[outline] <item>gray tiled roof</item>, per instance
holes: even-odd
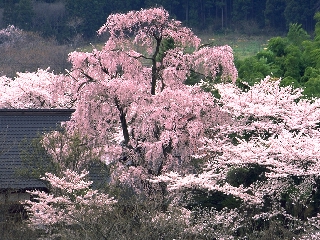
[[[60,126],[61,122],[69,120],[71,115],[74,110],[64,109],[0,109],[0,189],[25,189],[44,188],[45,184],[39,180],[35,179],[19,177],[16,172],[23,164],[20,158],[19,145],[22,139],[31,139],[37,136],[37,134],[55,129]]]

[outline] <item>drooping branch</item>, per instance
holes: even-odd
[[[82,75],[86,77],[89,80],[84,82],[83,82],[78,86],[77,91],[77,92],[81,92],[80,91],[84,86],[85,85],[91,82],[97,82],[97,81],[86,73],[81,69],[73,69],[76,70],[80,70]],[[73,79],[73,80],[78,81],[71,73],[71,72],[66,69],[67,75]]]

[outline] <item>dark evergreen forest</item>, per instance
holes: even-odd
[[[268,32],[287,32],[290,23],[297,23],[302,25],[303,29],[309,32],[313,32],[315,23],[313,17],[315,13],[320,9],[320,0],[94,0],[90,1],[86,0],[0,0],[0,24],[2,28],[12,24],[24,30],[35,31],[46,37],[54,37],[60,41],[65,42],[80,36],[85,39],[91,38],[96,35],[96,31],[106,20],[109,14],[117,12],[123,12],[156,6],[162,6],[169,11],[172,16],[181,21],[186,25],[197,30],[205,30],[218,32],[231,31],[237,30],[242,33],[246,33],[253,34],[261,30]]]

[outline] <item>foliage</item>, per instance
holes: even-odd
[[[4,19],[6,24],[8,24],[15,25],[24,30],[30,30],[32,27],[32,19],[34,14],[31,0],[20,0],[15,3],[15,1],[6,1],[4,11]]]
[[[291,23],[303,24],[303,28],[310,32],[313,30],[314,24],[313,16],[317,10],[317,0],[311,0],[307,1],[299,0],[257,0],[253,1],[245,0],[238,0],[228,1],[224,0],[214,1],[208,0],[190,1],[176,0],[172,1],[164,0],[110,0],[106,1],[102,0],[89,1],[81,0],[39,0],[35,1],[27,0],[7,0],[0,2],[0,7],[4,9],[3,21],[6,25],[13,24],[25,30],[29,30],[40,33],[46,37],[55,37],[60,43],[75,43],[80,38],[88,40],[93,39],[96,35],[96,31],[104,22],[108,15],[117,12],[126,12],[132,10],[138,10],[142,8],[155,7],[161,6],[168,10],[173,17],[189,26],[202,30],[224,33],[231,30],[249,35],[254,35],[261,32],[286,31]]]
[[[24,139],[20,142],[19,147],[20,153],[20,157],[23,162],[25,167],[23,167],[15,172],[20,175],[37,179],[39,179],[47,172],[55,173],[59,172],[59,166],[55,163],[53,161],[51,157],[47,151],[44,147],[42,143],[42,136],[40,135],[33,139]]]
[[[239,198],[242,202],[238,214],[239,219],[247,219],[246,223],[238,222],[239,226],[238,230],[246,231],[248,220],[256,221],[266,219],[282,218],[294,224],[289,231],[293,232],[316,230],[318,226],[313,226],[309,223],[304,221],[317,214],[312,203],[318,189],[319,172],[318,168],[319,154],[318,148],[319,140],[319,130],[317,126],[319,122],[319,99],[309,100],[300,99],[302,90],[300,89],[294,90],[290,87],[280,87],[280,81],[274,81],[269,77],[244,92],[230,84],[220,84],[216,86],[221,96],[220,100],[222,108],[233,116],[237,123],[231,126],[227,123],[218,127],[216,131],[225,136],[229,133],[239,136],[236,143],[225,138],[222,146],[218,137],[203,140],[205,144],[199,156],[200,159],[208,159],[201,172],[196,174],[179,174],[175,172],[168,173],[158,177],[153,180],[167,183],[169,191],[174,195],[189,189],[198,189],[209,192],[219,192]]]
[[[84,53],[74,52],[69,56],[74,66],[69,73],[73,88],[78,100],[76,111],[69,125],[69,129],[80,129],[96,147],[104,147],[103,161],[113,166],[112,181],[126,182],[137,190],[144,192],[144,188],[164,188],[160,186],[150,186],[147,180],[150,176],[155,176],[171,170],[189,171],[190,156],[196,152],[199,145],[199,137],[220,121],[217,117],[219,110],[214,104],[214,100],[211,95],[202,92],[199,86],[187,86],[183,84],[192,69],[203,76],[209,76],[214,79],[219,76],[223,81],[236,80],[237,72],[233,64],[232,50],[228,46],[218,47],[203,47],[191,53],[186,53],[184,47],[191,46],[197,47],[200,41],[187,27],[182,27],[180,22],[170,19],[168,12],[161,8],[155,8],[137,11],[132,11],[125,14],[114,14],[109,16],[105,25],[100,29],[98,33],[109,32],[110,37],[101,51],[94,49],[92,53]],[[163,53],[163,57],[159,58],[161,43],[174,40],[175,49],[169,49]],[[132,51],[132,39],[134,44],[139,44],[141,52]],[[207,119],[218,119],[214,123]]]
[[[105,194],[89,189],[92,182],[86,181],[87,172],[83,172],[79,174],[69,170],[65,170],[60,178],[52,174],[46,174],[45,180],[49,182],[51,186],[50,194],[44,192],[32,191],[35,200],[26,202],[29,216],[28,222],[31,228],[37,230],[39,235],[53,237],[58,237],[61,239],[77,239],[81,238],[90,239],[124,239],[128,238],[133,239],[173,238],[186,237],[191,235],[183,230],[188,227],[188,221],[189,211],[172,206],[164,213],[157,211],[157,202],[152,201],[148,202],[137,199],[132,195],[127,195],[117,201]],[[122,186],[121,191],[125,191]]]
[[[75,25],[69,24],[72,22],[67,22],[67,12],[66,7],[64,1],[35,1],[31,4],[33,4],[33,10],[34,14],[32,20],[32,29],[31,31],[40,33],[42,37],[49,38],[54,38],[60,43],[64,43],[68,40],[73,44],[75,44],[75,39],[72,39],[74,33],[74,29]]]
[[[287,43],[286,39],[284,39],[280,37],[276,37],[271,39],[270,40],[268,44],[268,49],[274,53],[276,57],[282,57],[285,53],[285,47],[286,47],[288,43]]]
[[[293,23],[291,23],[289,29],[288,33],[287,34],[287,38],[293,45],[297,46],[301,46],[304,40],[305,41],[310,39],[310,37],[307,32],[303,29],[301,24]]]
[[[2,239],[3,240],[10,240],[14,239],[19,240],[25,239],[23,240],[32,240],[37,239],[41,237],[40,233],[29,228],[28,227],[26,223],[21,223],[21,221],[16,221],[12,219],[7,219],[6,221],[2,221],[0,224],[0,232]],[[1,215],[4,216],[4,214]]]
[[[40,134],[35,138],[31,139],[23,139],[20,144],[19,148],[20,152],[20,157],[23,162],[25,167],[23,167],[17,171],[18,174],[35,178],[39,178],[44,176],[46,172],[50,172],[59,176],[64,169],[69,169],[73,171],[80,172],[87,169],[90,173],[88,177],[95,179],[94,187],[102,187],[108,180],[110,174],[108,166],[100,161],[99,151],[92,148],[85,136],[82,136],[76,132],[71,135],[69,134],[62,128],[46,134]]]
[[[313,40],[310,40],[310,37],[300,24],[290,24],[288,33],[286,37],[275,37],[270,39],[268,43],[267,49],[260,52],[255,56],[237,62],[237,66],[239,70],[239,79],[245,81],[251,85],[267,75],[271,75],[276,78],[283,78],[282,83],[283,86],[289,86],[300,87],[304,89],[304,96],[310,98],[319,96],[317,84],[317,80],[319,77],[317,69],[319,66],[319,46],[320,46],[317,35],[320,26],[317,22],[315,29],[315,36]],[[318,22],[317,14],[315,18]]]
[[[64,169],[69,169],[73,171],[80,172],[86,169],[90,169],[90,167],[93,163],[98,161],[100,157],[100,153],[99,149],[95,149],[90,143],[86,136],[82,136],[79,132],[76,131],[71,134],[67,132],[63,129],[62,131],[56,131],[43,135],[42,139],[40,140],[42,145],[45,149],[52,159],[52,162],[58,166],[58,173]]]
[[[71,48],[65,45],[58,45],[58,43],[52,39],[44,39],[36,33],[28,32],[22,30],[14,26],[10,25],[7,28],[0,30],[0,48],[2,56],[0,61],[1,71],[1,75],[5,75],[9,77],[15,77],[17,72],[33,72],[40,68],[45,69],[50,66],[52,71],[59,73],[64,72],[64,69],[69,67],[70,64],[67,61],[68,51],[71,51]]]
[[[9,25],[7,28],[3,29],[0,30],[0,42],[1,46],[11,46],[23,40],[24,38],[24,36],[22,30],[19,29],[12,25]]]
[[[95,36],[97,30],[104,22],[108,13],[106,15],[105,10],[108,6],[108,1],[100,0],[93,1],[79,0],[66,0],[65,3],[66,13],[67,11],[66,20],[68,25],[74,28],[71,30],[75,31],[71,34],[79,34],[86,38],[90,37]]]
[[[256,82],[258,82],[266,76],[271,74],[272,72],[271,67],[267,62],[267,58],[261,57],[259,58],[255,56],[254,57],[250,57],[238,62],[237,65],[239,76],[241,79],[245,79],[245,81],[252,85]]]
[[[42,143],[53,161],[62,168],[57,174],[47,173],[44,179],[51,184],[51,193],[33,191],[34,201],[27,201],[30,227],[48,230],[43,232],[47,237],[100,239],[162,239],[226,239],[264,237],[280,238],[284,236],[308,238],[316,238],[319,230],[319,152],[320,139],[319,126],[320,99],[302,99],[303,89],[287,86],[290,82],[316,85],[318,71],[315,65],[307,69],[302,61],[306,49],[313,53],[313,42],[303,40],[307,37],[301,27],[293,24],[288,38],[276,38],[269,42],[269,50],[247,61],[263,74],[276,68],[275,76],[265,78],[259,83],[254,83],[257,77],[249,74],[244,65],[241,71],[248,74],[252,85],[238,81],[231,48],[227,46],[215,47],[200,44],[199,38],[188,28],[182,26],[181,22],[171,19],[168,12],[159,7],[120,14],[112,14],[98,32],[108,34],[109,38],[102,50],[94,49],[90,52],[72,52],[69,57],[73,67],[65,75],[55,75],[44,70],[19,76],[16,80],[1,77],[7,95],[19,93],[20,99],[5,97],[4,106],[58,107],[71,103],[76,109],[70,122],[65,124],[66,133],[54,132],[43,137]],[[98,159],[110,168],[111,178],[106,189],[93,190],[89,175],[89,162]],[[199,83],[186,85],[186,81],[192,79]],[[281,81],[276,74],[281,73],[286,77]],[[294,40],[295,35],[300,36],[299,41]],[[300,79],[294,81],[299,74]]]
[[[68,169],[63,171],[63,177],[58,177],[49,173],[47,173],[43,180],[48,181],[51,187],[51,192],[50,194],[40,191],[30,191],[36,201],[31,201],[29,200],[25,202],[27,210],[29,214],[29,218],[28,220],[33,227],[42,229],[47,228],[49,229],[58,224],[64,226],[79,224],[79,220],[84,216],[93,221],[92,217],[97,214],[99,216],[112,206],[116,201],[107,195],[94,190],[90,189],[91,182],[85,179],[89,172],[83,171],[79,174]]]

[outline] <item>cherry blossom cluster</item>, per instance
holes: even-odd
[[[194,33],[188,28],[181,26],[181,22],[169,18],[169,13],[162,8],[152,8],[150,9],[143,9],[139,11],[131,11],[125,14],[113,14],[108,17],[106,24],[101,27],[97,33],[101,34],[105,32],[109,32],[111,36],[111,40],[114,42],[127,40],[128,42],[132,37],[134,43],[147,47],[151,53],[154,42],[154,38],[158,39],[172,37],[175,42],[186,46],[191,44],[197,47],[200,43],[200,39],[194,35]]]
[[[29,72],[23,73],[17,73],[18,76],[13,79],[4,76],[0,77],[0,84],[1,88],[0,97],[0,108],[18,108],[22,109],[29,108],[72,108],[74,101],[68,83],[65,76],[61,75],[57,75],[47,70],[40,69],[36,72],[30,73]]]
[[[94,160],[99,158],[102,151],[102,149],[96,148],[88,142],[88,139],[84,136],[82,136],[77,132],[57,131],[53,131],[48,133],[43,134],[41,141],[42,145],[50,156],[55,165],[60,169],[70,169],[78,172],[88,168],[88,167]],[[66,125],[65,121],[62,125]]]
[[[33,195],[34,201],[29,200],[24,203],[29,214],[29,218],[28,220],[31,227],[45,229],[43,228],[49,228],[55,224],[68,225],[72,225],[77,224],[80,218],[77,217],[92,214],[98,214],[98,210],[105,211],[117,202],[113,198],[96,190],[92,190],[91,188],[92,181],[87,181],[86,179],[88,172],[83,170],[80,174],[76,172],[66,169],[63,173],[62,177],[55,176],[54,174],[47,173],[43,180],[48,181],[51,187],[51,193],[47,193],[42,191],[30,191],[29,193]]]
[[[272,199],[273,205],[277,211],[287,218],[295,219],[279,205],[283,194],[287,194],[291,204],[308,207],[313,194],[317,189],[317,183],[320,173],[319,165],[320,155],[320,133],[319,129],[320,103],[318,99],[308,100],[301,98],[301,89],[294,90],[290,87],[280,87],[280,82],[267,78],[256,84],[247,91],[242,91],[233,84],[219,84],[214,86],[220,94],[219,104],[222,110],[229,114],[233,119],[232,123],[227,122],[214,128],[214,138],[203,137],[203,145],[199,149],[199,155],[193,156],[200,160],[206,160],[201,172],[196,174],[183,174],[176,172],[169,172],[151,180],[153,182],[164,182],[168,184],[168,189],[173,192],[185,189],[203,189],[207,191],[217,191],[241,199],[244,205],[248,204],[259,208],[265,204],[266,198]],[[242,183],[238,186],[229,182],[228,178],[232,169],[249,168],[253,166],[259,166],[264,170],[257,180],[246,186]],[[272,218],[271,212],[267,212],[268,218]],[[293,179],[299,179],[298,183]],[[299,218],[294,220],[298,222]]]
[[[54,132],[44,137],[42,143],[48,152],[64,171],[58,176],[48,173],[43,180],[48,181],[52,189],[50,194],[39,191],[30,192],[37,201],[27,201],[30,223],[37,227],[46,227],[58,224],[77,224],[78,220],[89,214],[103,214],[116,201],[107,195],[91,189],[92,182],[86,180],[88,172],[82,171],[87,160],[98,157],[111,168],[111,184],[127,184],[138,193],[147,194],[154,191],[163,195],[168,191],[176,204],[180,204],[182,193],[195,189],[210,192],[219,192],[235,198],[242,203],[240,210],[224,209],[218,212],[214,209],[207,217],[190,227],[190,232],[221,229],[214,235],[204,235],[208,238],[232,239],[234,232],[243,226],[248,213],[250,220],[266,220],[280,215],[301,225],[298,218],[289,214],[279,202],[285,193],[291,204],[307,207],[317,187],[320,171],[320,133],[319,129],[320,99],[307,100],[302,98],[302,89],[295,90],[290,87],[280,87],[280,81],[275,81],[268,77],[244,92],[234,84],[237,78],[237,71],[233,62],[233,53],[231,47],[199,47],[200,41],[189,28],[182,27],[180,22],[170,19],[168,12],[161,8],[152,8],[121,14],[112,14],[98,33],[108,32],[111,36],[102,49],[89,52],[73,52],[68,56],[73,67],[64,75],[55,75],[46,70],[39,70],[34,73],[21,73],[13,80],[4,76],[0,78],[0,106],[4,108],[76,108],[71,120],[65,124],[66,133]],[[204,91],[201,84],[187,87],[184,83],[193,71],[205,79],[209,77],[222,83],[211,86],[220,93],[219,99]],[[231,181],[232,174],[237,174],[237,170],[257,167],[263,169],[255,181],[237,184]],[[71,137],[78,133],[85,147],[74,163],[73,167],[64,162],[73,151]],[[157,58],[162,41],[173,38],[176,48],[165,51],[161,60]],[[317,236],[319,227],[318,216],[310,219],[309,229]],[[170,216],[160,214],[153,218],[153,222],[161,222]],[[179,210],[189,215],[182,220],[186,224],[191,213],[179,206]],[[271,203],[267,210],[262,210],[267,198]],[[185,53],[188,46],[195,50],[191,53]],[[134,44],[146,47],[139,50]]]
[[[198,149],[202,144],[201,139],[215,126],[233,120],[215,104],[215,100],[211,94],[203,92],[199,86],[187,86],[183,84],[192,69],[200,72],[204,77],[209,75],[214,79],[221,75],[221,79],[236,81],[237,71],[233,63],[233,55],[231,47],[206,47],[188,54],[183,50],[185,46],[199,46],[199,40],[189,29],[182,27],[180,23],[169,18],[167,11],[161,8],[152,8],[139,11],[132,11],[126,14],[116,14],[110,15],[105,25],[100,29],[98,33],[109,32],[110,37],[102,50],[95,49],[90,53],[84,53],[74,52],[69,55],[73,66],[69,73],[72,88],[77,100],[77,109],[67,127],[69,131],[81,130],[97,148],[103,148],[102,161],[114,164],[113,179],[119,179],[132,184],[143,179],[148,179],[150,175],[158,175],[173,170],[178,170],[183,172],[192,171],[188,166],[191,160],[190,156],[198,153]],[[163,60],[158,61],[157,56],[162,40],[172,38],[177,46],[176,48],[165,52]],[[138,44],[150,47],[149,55],[143,51],[133,50],[129,42],[133,39]]]
[[[238,76],[238,74],[234,66],[233,50],[230,46],[224,45],[226,46],[214,47],[204,47],[196,51],[192,55],[192,66],[194,70],[204,73],[205,76],[211,76],[212,78],[216,78],[218,74],[221,74],[221,80],[226,81],[230,81],[235,82]]]
[[[22,30],[12,25],[9,25],[7,28],[3,29],[0,30],[0,46],[13,46],[14,44],[15,43],[20,41],[24,39],[25,35],[24,35]]]
[[[117,164],[114,171],[116,178],[129,182],[138,182],[142,179],[147,179],[150,173],[157,175],[162,172],[166,172],[174,169],[187,172],[187,167],[191,155],[196,154],[202,144],[200,140],[205,133],[205,130],[221,123],[228,118],[215,106],[213,97],[208,93],[203,93],[199,87],[187,87],[183,90],[174,90],[166,89],[153,97],[131,94],[131,90],[138,86],[129,84],[125,86],[119,81],[114,82],[109,89],[105,88],[100,99],[99,95],[93,96],[97,101],[86,101],[87,105],[80,105],[68,127],[75,129],[81,128],[97,146],[103,146],[104,152],[102,160],[108,164],[113,163]],[[128,142],[126,142],[119,120],[119,107],[125,114],[128,130]],[[123,86],[122,96],[111,95]],[[111,101],[104,103],[100,101],[106,99],[107,92]],[[133,88],[124,91],[129,85]],[[103,89],[97,83],[96,87]],[[80,99],[79,104],[83,103]]]

